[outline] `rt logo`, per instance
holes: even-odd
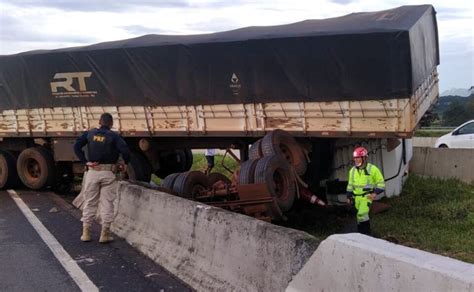
[[[53,96],[58,97],[93,97],[98,93],[95,91],[87,91],[86,78],[90,78],[93,72],[69,72],[67,73],[56,73],[52,79],[56,80],[50,83],[51,89]],[[72,85],[78,84],[78,90]],[[77,83],[74,81],[77,80]],[[61,91],[58,89],[62,89]]]

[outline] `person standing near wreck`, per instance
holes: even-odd
[[[206,149],[205,152],[205,157],[207,161],[207,169],[205,170],[205,174],[207,175],[211,172],[215,165],[215,159],[216,149]]]
[[[110,234],[110,226],[113,220],[114,208],[114,201],[116,197],[117,187],[117,180],[114,172],[117,167],[117,163],[120,153],[126,165],[121,165],[120,170],[126,172],[126,166],[130,160],[130,152],[126,143],[121,136],[111,131],[113,124],[113,116],[107,112],[101,115],[99,122],[100,127],[84,132],[76,141],[74,148],[75,153],[82,163],[86,165],[88,171],[83,190],[85,198],[83,212],[81,220],[83,223],[83,231],[80,240],[86,242],[91,241],[90,229],[97,211],[98,206],[100,203],[101,221],[102,228],[99,243],[107,243],[113,240]],[[82,148],[87,145],[88,154],[87,158]]]
[[[347,194],[347,203],[353,205],[357,211],[357,226],[358,232],[367,235],[371,235],[371,231],[369,213],[372,202],[378,194],[384,192],[385,188],[384,178],[380,170],[374,165],[368,162],[368,152],[366,148],[362,147],[358,147],[354,149],[353,154],[354,166],[350,169],[348,177]]]

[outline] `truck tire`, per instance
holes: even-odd
[[[250,184],[254,183],[254,177],[256,166],[258,162],[258,158],[254,160],[248,160],[242,163],[240,167],[240,172],[238,180],[238,184]]]
[[[18,175],[22,183],[27,187],[35,190],[54,185],[55,177],[56,179],[55,170],[55,163],[52,154],[45,148],[39,146],[25,149],[20,154],[17,160],[17,167]]]
[[[154,173],[161,178],[164,178],[170,174],[175,173],[188,171],[192,165],[192,154],[189,149],[181,150],[183,149],[178,149],[170,151],[164,151],[160,153],[159,164],[160,168]]]
[[[268,189],[271,195],[276,201],[282,212],[288,211],[293,205],[296,194],[296,188],[295,183],[290,165],[278,155],[271,156],[267,156],[258,161],[255,171],[255,177],[254,179],[255,183],[263,183],[267,184]]]
[[[16,157],[12,153],[8,151],[0,150],[0,189],[15,187],[19,184],[19,178],[17,173],[16,162]]]
[[[138,152],[132,152],[130,156],[130,161],[127,166],[127,175],[128,179],[136,181],[150,182],[151,179],[152,167],[144,155]]]
[[[184,198],[193,199],[197,196],[200,191],[209,189],[210,185],[208,177],[203,173],[199,171],[191,171],[185,172],[180,174],[176,179],[173,186],[173,191],[177,193]]]
[[[213,173],[208,174],[208,178],[210,186],[214,185],[216,182],[221,181],[226,184],[229,185],[231,184],[231,180],[226,176],[220,173],[215,172]]]
[[[173,191],[173,186],[176,179],[180,174],[181,173],[174,173],[165,177],[161,183],[161,185],[160,186],[171,191]]]
[[[295,170],[298,175],[303,175],[306,171],[307,165],[307,161],[303,149],[293,137],[288,133],[282,130],[278,129],[266,134],[262,140],[262,152],[264,156],[278,155],[286,159]]]
[[[262,149],[261,145],[262,143],[262,139],[260,139],[258,140],[252,144],[249,150],[249,160],[254,160],[263,157]]]

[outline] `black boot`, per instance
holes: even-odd
[[[364,234],[370,236],[371,236],[370,220],[366,220],[368,221],[360,222],[358,223],[357,228],[359,233]]]

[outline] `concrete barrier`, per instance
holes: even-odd
[[[283,291],[296,273],[300,270],[319,244],[319,240],[303,232],[277,226],[242,215],[190,201],[158,191],[127,183],[121,181],[117,203],[117,214],[112,229],[117,234],[146,255],[197,290],[202,291]]]
[[[437,137],[413,137],[412,139],[414,148],[415,147],[434,147],[437,139],[439,138]]]
[[[394,244],[381,240],[359,234],[332,235],[324,240],[310,259],[290,284],[286,291],[421,291],[474,291],[474,265],[469,264],[449,258]]]
[[[474,183],[474,149],[456,149],[436,148],[414,147],[413,150],[413,157],[410,163],[410,170],[411,172],[419,175],[443,178],[456,178],[468,183]]]

